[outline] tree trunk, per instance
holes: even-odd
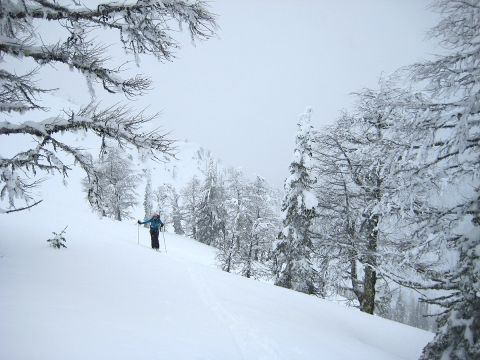
[[[379,215],[375,215],[369,220],[368,231],[368,238],[366,262],[364,270],[365,274],[364,281],[364,287],[363,298],[361,304],[361,311],[371,314],[374,314],[376,290],[375,288],[377,277],[376,271],[375,269],[377,265],[376,256],[377,249],[378,229]]]
[[[231,251],[229,251],[227,259],[227,266],[225,270],[226,272],[230,272],[231,268],[231,258],[232,256]]]
[[[249,246],[248,259],[247,266],[247,270],[245,274],[246,277],[249,278],[251,277],[252,263],[252,253],[253,243],[251,240]]]

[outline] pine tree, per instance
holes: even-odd
[[[290,165],[290,176],[285,183],[285,190],[286,194],[282,206],[285,216],[283,223],[283,229],[279,236],[274,248],[275,264],[274,272],[275,276],[275,284],[284,287],[311,294],[317,293],[317,275],[311,260],[313,251],[313,245],[311,237],[311,224],[316,215],[317,201],[312,191],[315,180],[311,175],[313,129],[311,122],[311,109],[307,109],[306,113],[301,115],[298,125],[294,155],[294,160]]]

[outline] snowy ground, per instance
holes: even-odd
[[[91,214],[75,184],[65,189],[54,182],[46,187],[55,188],[55,195],[31,211],[0,216],[0,359],[83,359],[219,359],[416,359],[433,334],[397,323],[361,313],[356,310],[284,289],[222,272],[214,267],[214,253],[211,248],[184,237],[166,234],[168,254],[155,252],[149,249],[148,229],[140,227],[140,245],[137,244],[138,228],[134,222],[118,222],[100,219]],[[67,249],[58,250],[48,247],[46,239],[67,225]]]

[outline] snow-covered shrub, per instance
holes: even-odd
[[[47,241],[49,244],[51,246],[57,249],[64,248],[68,247],[65,245],[66,241],[66,239],[64,235],[68,226],[58,233],[56,232],[52,232],[54,235],[54,237],[47,240]]]

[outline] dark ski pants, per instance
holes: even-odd
[[[159,231],[158,229],[154,230],[155,229],[150,229],[151,241],[151,247],[154,249],[159,249]]]

